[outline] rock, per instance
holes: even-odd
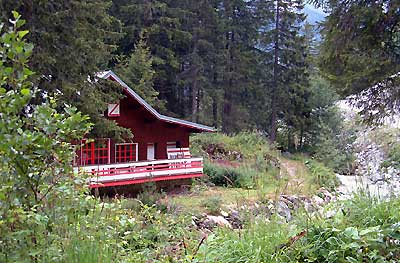
[[[325,202],[324,199],[321,198],[321,197],[314,195],[312,198],[312,203],[316,205],[320,206],[324,205]]]
[[[217,216],[207,215],[207,219],[211,222],[219,226],[225,227],[232,228],[232,226],[229,221],[225,219],[225,218],[221,216]]]
[[[296,195],[290,196],[286,195],[282,195],[281,198],[281,200],[285,201],[285,202],[289,207],[290,209],[295,210],[300,209],[298,208],[302,207],[302,203],[300,199]]]
[[[225,211],[222,210],[221,213],[222,216],[226,218],[227,217],[229,217],[229,214]]]
[[[235,210],[231,210],[229,216],[224,218],[229,221],[229,222],[234,229],[241,229],[243,225],[240,216],[239,212]]]
[[[305,210],[309,213],[315,212],[317,210],[315,206],[313,206],[311,202],[305,202],[304,205]]]
[[[291,213],[290,209],[286,203],[282,201],[278,201],[277,206],[277,211],[278,215],[279,215],[285,218],[287,222],[291,220]]]
[[[335,198],[327,189],[323,188],[322,187],[319,191],[319,193],[323,194],[325,203],[328,203],[334,200]]]

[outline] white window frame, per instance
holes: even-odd
[[[120,163],[122,162],[117,162],[117,148],[118,146],[129,145],[135,145],[135,160],[137,163],[138,159],[138,143],[116,143],[115,146],[114,151],[114,155],[115,163]]]

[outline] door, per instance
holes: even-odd
[[[153,143],[148,143],[147,146],[147,160],[155,160],[155,144]]]

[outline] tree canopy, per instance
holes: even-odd
[[[21,1],[0,1],[1,14],[5,22],[12,10],[18,10],[27,21],[23,28],[30,31],[28,38],[38,49],[28,64],[39,77],[35,84],[40,85],[45,92],[59,92],[59,108],[67,101],[89,116],[95,125],[91,135],[98,137],[130,137],[129,132],[103,117],[107,103],[113,103],[121,98],[121,88],[115,84],[95,79],[96,73],[106,69],[115,70],[135,91],[156,108],[165,114],[214,126],[229,133],[247,129],[258,129],[266,132],[272,142],[287,135],[285,145],[291,148],[306,141],[307,128],[312,127],[313,97],[316,91],[312,84],[322,76],[329,81],[335,91],[343,97],[364,92],[357,101],[366,106],[365,113],[370,119],[387,114],[390,110],[399,108],[398,73],[399,69],[399,4],[395,1],[310,1],[325,7],[328,14],[326,21],[319,26],[322,30],[322,40],[315,36],[317,28],[305,22],[304,1],[219,0],[183,1],[157,0],[145,0]],[[40,97],[31,103],[40,103]]]

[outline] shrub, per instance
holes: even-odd
[[[264,159],[265,155],[268,154],[273,156],[277,156],[277,152],[271,146],[268,142],[267,138],[255,132],[245,131],[247,132],[242,132],[229,136],[225,134],[221,133],[203,134],[196,134],[191,137],[191,150],[193,154],[201,155],[205,157],[209,157],[211,158],[214,156],[209,156],[207,152],[210,145],[218,146],[220,148],[228,155],[231,153],[240,153],[239,159],[242,160],[249,161],[254,160],[258,157]],[[237,160],[238,154],[233,154]],[[219,156],[222,158],[225,156]],[[229,159],[229,156],[226,157]]]
[[[210,182],[217,186],[231,186],[235,187],[238,186],[238,182],[239,174],[238,170],[232,167],[227,167],[212,163],[213,162],[205,162],[204,165],[204,173],[209,176],[209,178]]]
[[[213,234],[209,236],[205,245],[200,248],[199,253],[196,257],[197,262],[246,262],[250,263],[267,262],[378,262],[386,263],[399,262],[400,254],[398,247],[400,240],[400,199],[381,200],[365,195],[360,194],[348,201],[343,201],[335,204],[330,209],[337,212],[334,216],[329,218],[301,214],[297,214],[295,219],[290,223],[281,222],[278,217],[273,217],[268,221],[258,221],[248,224],[246,228],[240,231],[232,231],[225,229],[219,229]]]
[[[381,164],[381,166],[386,168],[389,167],[393,167],[397,169],[400,169],[400,143],[395,143],[388,151],[388,156],[386,160]]]
[[[314,183],[321,187],[325,187],[327,189],[331,191],[335,190],[340,184],[339,180],[335,174],[331,169],[327,167],[323,164],[319,162],[314,160],[309,159],[304,162],[310,171]]]
[[[400,199],[382,200],[363,194],[358,194],[353,199],[337,204],[333,209],[337,211],[336,215],[329,219],[314,220],[308,224],[309,227],[307,236],[289,251],[288,256],[293,259],[299,262],[399,262],[400,256],[398,245],[400,241],[400,227],[399,223],[400,219]]]
[[[251,189],[255,187],[256,183],[256,178],[260,172],[250,167],[246,166],[237,167],[237,168],[226,166],[219,165],[211,162],[205,162],[204,168],[204,172],[209,178],[210,182],[217,186],[227,186],[243,188],[247,189]]]
[[[150,182],[142,185],[143,191],[137,195],[137,199],[141,201],[143,204],[151,206],[152,205],[157,204],[157,200],[158,201],[165,196],[165,195],[158,190],[156,185],[155,182]]]
[[[220,196],[210,196],[201,203],[201,206],[205,207],[210,214],[217,214],[219,213],[221,208],[222,200]]]

